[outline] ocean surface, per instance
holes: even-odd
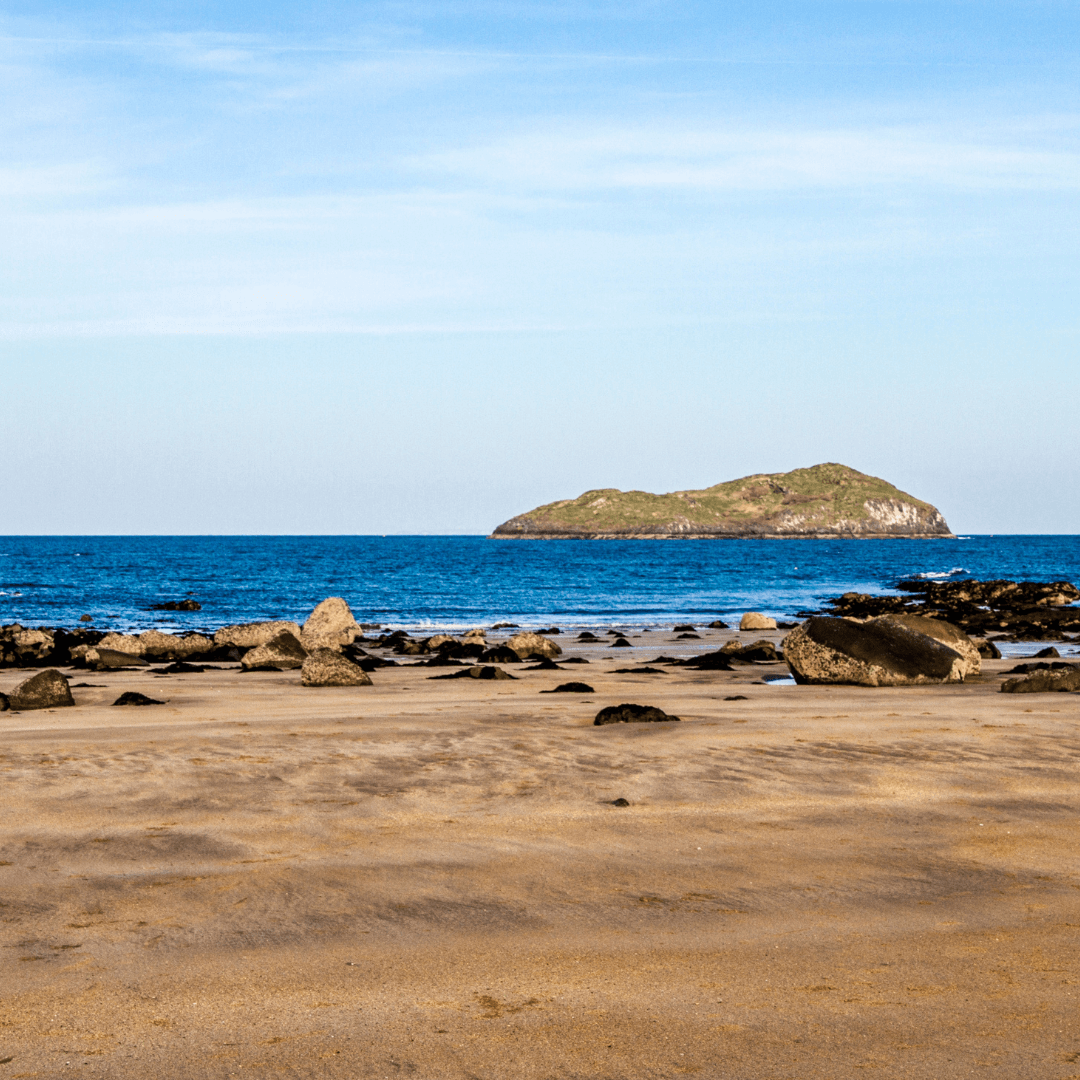
[[[726,619],[751,609],[788,619],[848,590],[890,594],[899,580],[918,575],[945,580],[963,577],[1080,581],[1080,536],[974,536],[953,540],[841,540],[506,541],[469,536],[358,536],[0,537],[0,623],[73,627],[88,613],[95,627],[126,631],[152,628],[172,631],[213,629],[229,623],[274,618],[303,620],[317,602],[332,594],[345,597],[361,622],[406,629],[462,628],[510,621],[524,626],[647,626]],[[192,597],[203,605],[198,613],[152,611],[150,605]]]

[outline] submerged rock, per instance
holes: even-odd
[[[24,680],[15,687],[8,696],[10,708],[16,710],[30,710],[74,706],[75,702],[72,696],[68,679],[60,672],[55,669],[45,669]]]
[[[301,684],[308,687],[327,686],[349,686],[372,685],[372,680],[366,671],[360,666],[333,649],[320,648],[313,651],[303,661],[301,671]]]
[[[932,636],[909,627],[894,619],[886,618],[859,623],[843,618],[813,617],[786,636],[782,644],[785,658],[797,682],[804,684],[850,684],[876,687],[916,685],[962,681],[971,666],[970,658]]]

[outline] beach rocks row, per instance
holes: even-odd
[[[935,618],[953,624],[972,636],[985,637],[994,635],[997,640],[1064,640],[1066,633],[1080,633],[1080,608],[1071,606],[1080,600],[1080,589],[1070,582],[1041,582],[998,580],[987,581],[967,580],[945,582],[914,579],[900,582],[897,587],[909,596],[875,596],[851,592],[827,601],[833,615],[852,618],[870,618],[890,614],[909,614]]]

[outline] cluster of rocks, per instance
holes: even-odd
[[[964,580],[943,582],[914,579],[899,582],[897,588],[907,596],[875,596],[851,592],[827,601],[833,615],[851,618],[872,618],[887,615],[917,615],[942,620],[960,628],[970,635],[1004,641],[1068,640],[1067,634],[1080,633],[1080,607],[1073,606],[1080,598],[1080,590],[1070,582],[990,581]]]

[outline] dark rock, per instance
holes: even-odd
[[[1041,659],[1060,659],[1060,652],[1053,646],[1042,649],[1035,653],[1035,657]]]
[[[483,663],[490,664],[521,663],[521,659],[514,650],[505,645],[496,645],[483,650],[479,655],[478,659]]]
[[[470,678],[484,680],[514,680],[516,677],[496,666],[474,666],[443,675],[429,677],[433,679],[445,679]]]
[[[777,629],[790,630],[797,628],[799,624],[797,622],[783,621],[777,621]]]
[[[684,662],[678,658],[661,655],[647,662],[653,664],[657,663],[672,664],[681,664]],[[710,656],[715,654],[706,654]]]
[[[73,706],[75,703],[70,691],[69,681],[64,675],[55,669],[45,669],[20,682],[8,695],[9,707],[15,710],[30,710]]]
[[[618,807],[627,807],[631,805],[627,799],[621,797],[610,801],[610,805]]]
[[[694,632],[696,628],[690,624],[680,624],[673,627],[673,633],[690,632]]]
[[[370,675],[361,667],[335,649],[327,647],[313,649],[303,661],[301,669],[301,685],[308,687],[372,686]]]
[[[538,630],[537,633],[547,635],[557,635],[562,633],[559,627],[552,627]]]
[[[10,702],[8,696],[0,692],[0,712],[7,711],[10,707]]]
[[[619,637],[609,646],[612,648],[622,648],[627,647],[631,648],[633,647],[627,639],[623,637]]]
[[[539,691],[542,693],[556,693],[560,692],[575,693],[593,693],[594,689],[587,684],[580,682],[568,682],[557,686],[553,689],[549,690]]]
[[[770,641],[763,639],[744,646],[736,642],[731,642],[721,650],[732,660],[749,663],[756,662],[778,662],[781,658],[774,644]]]
[[[197,601],[189,599],[178,601],[172,601],[150,605],[149,610],[174,611],[181,611],[190,612],[202,610],[202,605]]]
[[[631,668],[614,669],[611,673],[616,674],[665,674],[667,673],[657,668],[646,666]]]
[[[719,650],[686,659],[682,661],[659,657],[651,663],[665,662],[672,663],[701,670],[733,670],[731,654],[723,650]]]
[[[88,614],[83,614],[80,618],[79,622],[92,622],[94,617]]]
[[[537,663],[523,670],[529,671],[548,670],[562,670],[560,665],[549,659],[545,658]]]
[[[797,682],[804,684],[849,684],[869,686],[899,686],[963,681],[970,662],[958,652],[930,636],[888,618],[862,623],[840,618],[812,617],[787,636],[783,643],[786,660]]]
[[[1059,669],[1047,671],[1038,671],[1021,678],[1006,680],[1001,687],[1002,693],[1031,693],[1080,691],[1080,667],[1069,665]]]
[[[205,672],[206,668],[202,666],[179,661],[177,661],[165,667],[151,669],[153,674],[164,675],[186,673],[200,673]]]
[[[265,670],[293,670],[301,668],[308,655],[307,651],[298,639],[290,631],[282,631],[269,641],[250,650],[243,655],[241,665],[244,671]]]
[[[997,646],[991,641],[985,640],[977,643],[977,648],[981,658],[986,659],[1001,659],[1002,655]]]
[[[128,691],[123,693],[113,702],[113,706],[138,706],[161,705],[166,702],[150,698],[140,692]]]
[[[677,721],[681,718],[664,713],[660,708],[629,703],[625,703],[615,706],[609,706],[601,710],[594,720],[594,726],[599,726],[618,723],[660,722]]]
[[[689,632],[687,633],[682,633],[677,636],[677,640],[680,639],[695,639],[700,640],[700,635],[695,633]]]
[[[728,629],[730,625],[720,620],[714,620],[708,624],[710,629]]]
[[[724,698],[725,701],[736,701],[749,700],[747,696],[743,695],[729,695]]]
[[[589,664],[590,661],[582,657],[571,657],[567,658],[563,657],[561,661],[562,664]]]
[[[455,659],[477,659],[483,656],[486,650],[483,643],[478,642],[456,643],[440,648],[441,653]]]
[[[519,624],[515,624],[510,622],[500,622],[493,625],[492,629],[504,629],[513,628],[515,629],[519,628]]]
[[[584,631],[578,635],[577,640],[584,641],[596,641],[600,640],[596,635],[588,631]]]
[[[441,653],[439,653],[430,659],[422,662],[418,666],[426,666],[443,667],[447,666],[456,667],[461,667],[466,666],[462,661],[451,658]]]

